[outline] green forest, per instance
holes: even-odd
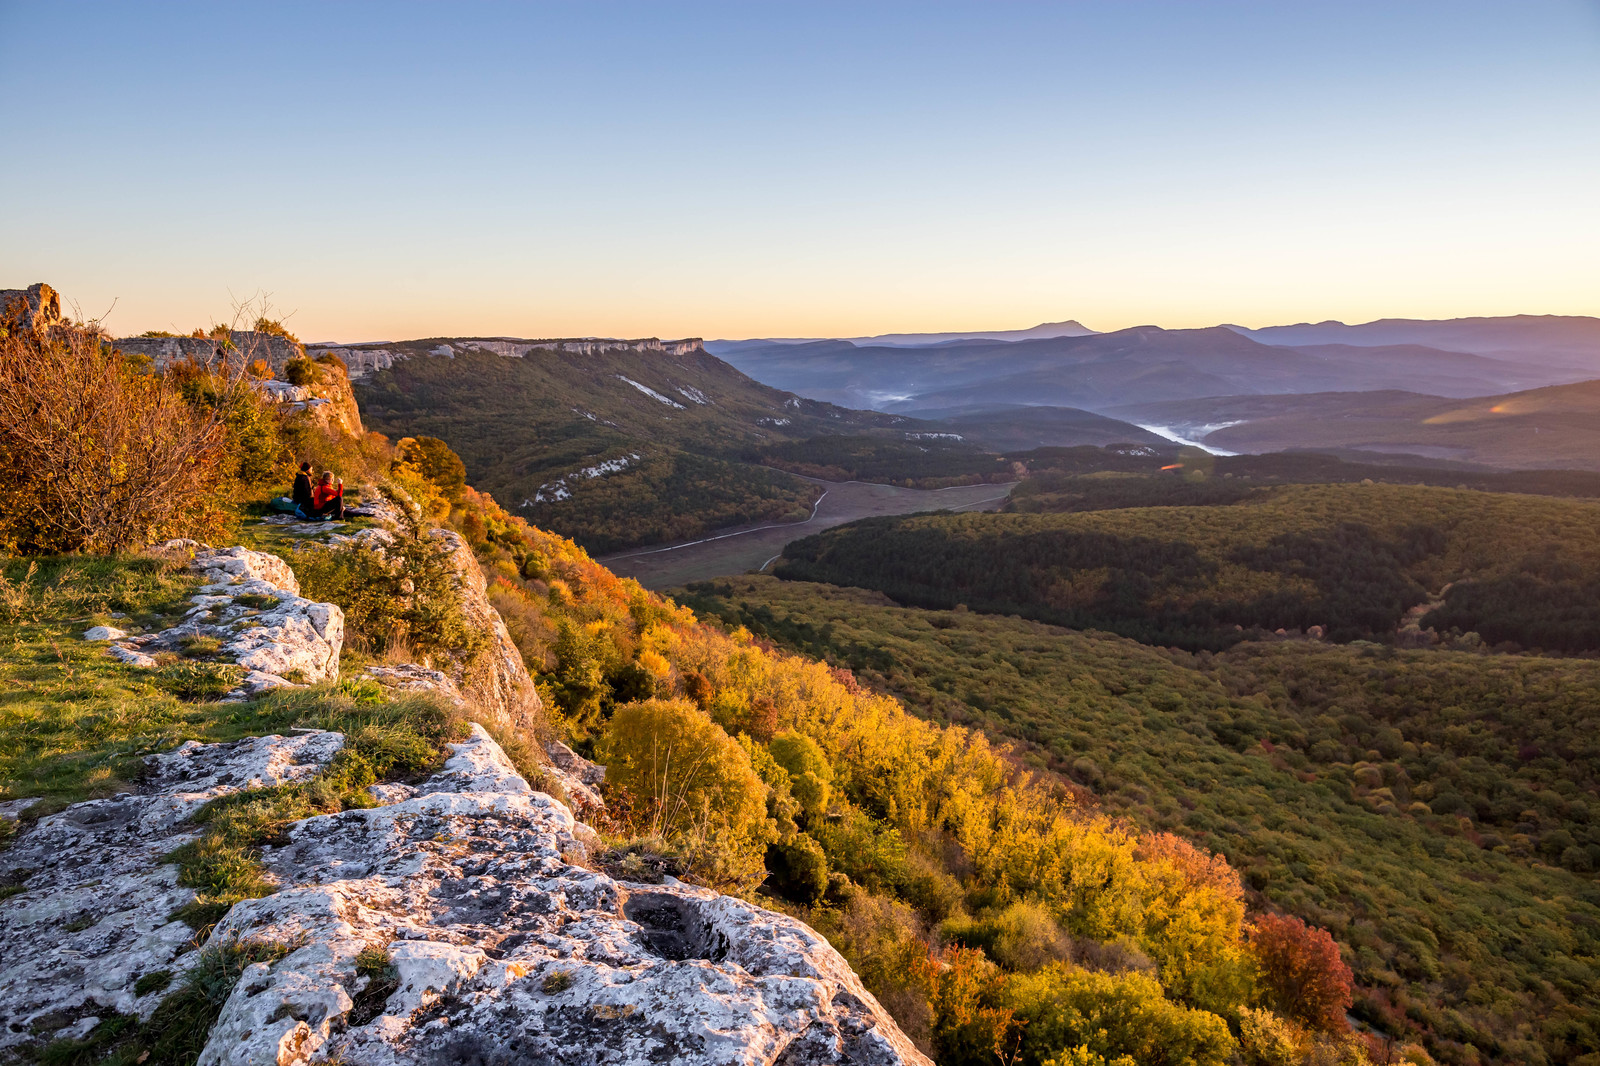
[[[1075,628],[1106,630],[1151,643],[1216,651],[1263,632],[1308,632],[1337,641],[1379,638],[1393,632],[1411,609],[1429,606],[1419,622],[1450,641],[1575,654],[1600,650],[1600,502],[1426,486],[1354,483],[1253,485],[1233,480],[1108,474],[1095,477],[1033,478],[1017,487],[1010,514],[932,514],[860,520],[789,544],[779,577],[877,589],[902,604],[1016,615]]]
[[[864,685],[896,695],[923,718],[981,728],[997,743],[1014,742],[1019,759],[1071,783],[1087,801],[1146,830],[1168,831],[1222,854],[1241,872],[1251,897],[1330,928],[1343,946],[1358,983],[1354,1015],[1389,1032],[1420,1039],[1443,1061],[1472,1062],[1474,1051],[1505,1063],[1590,1062],[1600,1033],[1600,887],[1600,781],[1596,780],[1600,663],[1590,660],[1290,641],[1241,643],[1221,654],[1149,647],[1121,637],[1062,629],[1025,619],[900,608],[878,593],[760,576],[694,585],[681,598],[699,612],[853,672]]]

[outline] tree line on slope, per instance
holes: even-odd
[[[853,671],[865,686],[895,694],[922,718],[983,729],[996,743],[1017,742],[1024,762],[1074,782],[1088,802],[1149,832],[1168,832],[1229,857],[1256,905],[1266,902],[1334,931],[1356,976],[1355,1014],[1391,1034],[1423,1041],[1440,1062],[1588,1063],[1600,1050],[1600,972],[1593,961],[1600,946],[1600,783],[1594,727],[1600,716],[1600,664],[1588,660],[1285,642],[1240,644],[1222,656],[1152,648],[1110,635],[1068,631],[1021,619],[898,608],[862,590],[744,576],[690,586],[682,601],[704,615]]]
[[[745,893],[802,916],[831,938],[917,1042],[947,1063],[1021,1061],[1224,1063],[1242,1053],[1248,1062],[1366,1061],[1365,1045],[1346,1028],[1349,972],[1324,931],[1246,908],[1242,880],[1225,862],[1168,834],[1140,834],[1092,809],[1079,789],[1051,774],[1033,772],[975,731],[920,721],[893,699],[861,688],[848,672],[771,649],[737,626],[726,632],[593,563],[577,546],[508,514],[488,496],[467,489],[450,519],[473,542],[491,578],[491,594],[566,736],[577,748],[607,762],[611,850],[604,859],[629,877],[664,870]],[[1283,974],[1318,973],[1320,994],[1296,998],[1305,984]],[[663,759],[667,748],[693,758]]]

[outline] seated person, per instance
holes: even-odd
[[[312,491],[312,506],[305,516],[314,519],[341,519],[345,516],[342,495],[342,481],[336,482],[332,472],[324,472]]]
[[[301,462],[299,472],[295,477],[291,494],[291,498],[295,508],[304,516],[308,516],[313,508],[313,485],[311,476],[312,466],[309,462]]]

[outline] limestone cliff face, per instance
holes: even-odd
[[[0,321],[13,317],[21,329],[43,333],[62,320],[61,306],[59,294],[50,286],[41,282],[24,289],[0,289]]]
[[[471,627],[488,638],[487,647],[474,659],[460,663],[451,677],[468,700],[489,712],[506,728],[539,731],[543,726],[543,710],[540,698],[519,652],[498,612],[489,602],[486,579],[469,545],[458,533],[436,528],[430,532],[449,554],[461,600]]]
[[[453,358],[461,352],[480,351],[508,358],[524,358],[537,351],[588,354],[615,352],[661,353],[667,355],[689,355],[704,347],[700,337],[664,341],[658,338],[624,339],[595,338],[524,340],[509,338],[464,338],[420,346],[387,344],[382,345],[326,346],[312,345],[308,352],[313,356],[328,353],[338,356],[348,367],[351,380],[358,381],[422,352],[432,357]]]
[[[284,380],[274,379],[261,382],[261,387],[269,398],[310,419],[327,432],[351,436],[361,436],[364,432],[360,411],[345,368],[324,363],[314,363],[311,370],[311,380],[299,385]]]
[[[286,1066],[335,1060],[354,1066],[462,1063],[618,1064],[689,1063],[788,1066],[929,1064],[825,940],[798,921],[702,888],[620,882],[584,865],[595,836],[562,805],[530,788],[480,726],[436,775],[417,785],[374,785],[378,807],[304,819],[263,855],[277,892],[236,904],[211,934],[211,943],[251,940],[285,945],[285,957],[248,966],[222,1006],[198,1061],[204,1066]],[[142,977],[163,971],[179,975],[204,958],[190,944],[193,931],[168,916],[195,896],[159,858],[197,835],[192,816],[208,800],[242,789],[308,779],[344,744],[341,734],[313,731],[216,745],[189,744],[153,759],[142,792],[79,804],[27,827],[0,857],[0,874],[24,887],[0,912],[0,1049],[15,1051],[53,1035],[86,1035],[112,1010],[149,1019],[165,992]],[[356,964],[362,952],[381,952],[393,968],[394,984],[376,989]]]
[[[281,375],[288,360],[305,354],[302,346],[282,336],[252,331],[236,331],[231,334],[232,349],[227,349],[219,341],[208,338],[178,337],[153,338],[147,337],[121,338],[113,343],[126,353],[147,355],[159,369],[176,362],[194,360],[209,364],[225,360],[246,366],[258,359],[266,362],[276,375]]]

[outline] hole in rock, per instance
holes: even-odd
[[[655,955],[672,960],[703,959],[718,963],[725,958],[729,949],[727,937],[716,929],[703,917],[695,901],[665,893],[638,893],[630,896],[622,903],[625,917],[641,926],[646,945]]]

